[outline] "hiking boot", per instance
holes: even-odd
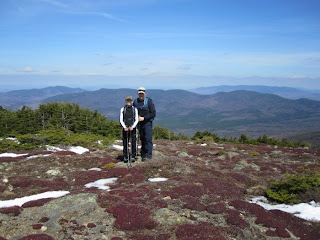
[[[128,159],[126,158],[124,158],[123,162],[126,163],[128,162]]]

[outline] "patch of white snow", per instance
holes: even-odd
[[[122,151],[123,150],[123,146],[118,145],[114,144],[113,143],[112,147],[117,150],[121,150]]]
[[[18,157],[27,155],[29,154],[22,154],[8,153],[2,153],[1,155],[0,153],[0,157]]]
[[[87,170],[91,171],[102,171],[102,169],[100,168],[91,168]]]
[[[101,179],[94,182],[89,183],[85,185],[86,188],[95,187],[99,189],[105,190],[109,191],[110,189],[110,187],[106,185],[109,184],[109,185],[114,183],[118,178],[108,178],[106,179]]]
[[[18,138],[8,137],[5,139],[10,140],[16,143],[20,144],[20,142],[16,139]]]
[[[267,210],[280,210],[289,213],[293,214],[298,217],[306,220],[313,221],[320,221],[320,203],[315,203],[317,202],[312,201],[309,203],[303,203],[292,205],[281,204],[273,205],[269,204],[267,199],[265,197],[261,196],[262,197],[257,197],[253,198],[250,202],[255,203],[261,206]]]
[[[45,155],[40,154],[39,155],[35,155],[28,157],[27,158],[27,159],[31,159],[39,157],[46,157],[52,155],[50,154],[43,154]]]
[[[167,178],[149,178],[148,181],[153,182],[159,182],[166,181],[169,179]]]
[[[24,203],[36,200],[48,198],[58,198],[66,195],[70,193],[69,191],[49,191],[47,192],[46,192],[34,195],[22,197],[20,198],[16,198],[12,200],[6,200],[0,201],[0,208],[4,208],[8,207],[19,206],[21,207]]]
[[[68,150],[72,152],[74,152],[78,154],[82,154],[86,152],[89,152],[89,149],[79,146],[73,146],[68,149]]]
[[[60,151],[64,151],[64,150],[58,147],[46,145],[46,150],[55,152]]]

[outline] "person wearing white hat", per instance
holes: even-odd
[[[152,151],[153,147],[152,136],[152,129],[153,121],[156,116],[156,110],[152,99],[148,97],[146,97],[146,92],[145,88],[141,87],[138,90],[138,98],[134,100],[133,106],[134,106],[138,109],[139,119],[139,125],[138,127],[140,136],[141,144],[141,153],[142,161],[153,158],[152,157]]]

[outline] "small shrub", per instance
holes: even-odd
[[[320,169],[316,170],[302,169],[302,171],[294,174],[290,174],[286,175],[286,179],[282,181],[277,181],[272,183],[270,188],[266,190],[267,197],[278,202],[285,203],[292,203],[299,202],[300,197],[302,197],[311,192],[319,193],[320,187]],[[310,200],[315,200],[314,198]]]
[[[253,151],[248,154],[251,156],[259,156],[260,154],[260,153],[256,151]]]
[[[116,166],[115,163],[111,162],[111,163],[106,164],[100,168],[106,169],[109,168],[112,168]]]
[[[201,142],[212,141],[217,142],[221,142],[221,138],[217,135],[208,131],[200,132],[202,131],[197,131],[193,137],[192,136],[192,140],[196,140]]]
[[[219,149],[218,152],[219,155],[224,155],[226,152],[223,150]]]

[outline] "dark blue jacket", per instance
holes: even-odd
[[[144,121],[143,122],[153,121],[153,120],[156,116],[156,110],[153,102],[151,98],[146,97],[147,101],[147,106],[144,106],[145,102],[146,101],[142,101],[138,98],[134,101],[133,105],[138,109],[138,112],[139,116],[144,117]]]

